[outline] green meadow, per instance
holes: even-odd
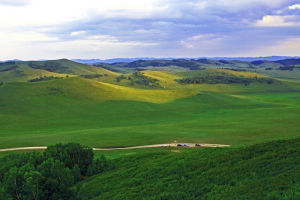
[[[105,91],[107,87],[93,87],[91,80],[69,78],[69,79],[47,81],[35,83],[6,83],[0,87],[0,126],[1,148],[48,145],[60,142],[78,142],[93,147],[132,146],[150,144],[171,143],[169,142],[220,143],[235,145],[245,145],[269,140],[298,137],[300,131],[299,122],[300,104],[299,84],[289,82],[270,85],[263,84],[259,85],[254,84],[247,86],[218,84],[218,86],[211,85],[188,88],[184,91],[180,88],[176,90],[136,89],[127,93],[122,91],[127,88],[120,86],[123,90],[115,90]],[[211,87],[219,87],[217,92]],[[142,94],[142,98],[135,96]],[[187,93],[181,97],[182,92]],[[162,96],[165,92],[168,96]]]
[[[165,67],[156,68],[132,73],[122,74],[110,71],[101,67],[86,65],[64,59],[59,60],[32,62],[17,62],[1,63],[0,68],[0,135],[1,139],[0,148],[35,146],[45,146],[60,143],[75,142],[94,147],[120,147],[178,142],[203,143],[217,143],[241,146],[278,139],[283,139],[299,137],[300,129],[299,123],[300,119],[300,82],[276,78],[252,72],[243,72],[225,69],[217,69],[209,66],[203,70],[187,70],[183,72],[158,70]]]

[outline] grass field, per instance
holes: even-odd
[[[61,142],[77,142],[94,147],[129,146],[178,142],[221,143],[239,146],[276,139],[299,137],[300,129],[299,125],[300,119],[300,82],[290,81],[277,81],[272,84],[252,83],[246,86],[242,84],[181,84],[175,80],[183,77],[214,75],[245,77],[266,77],[260,74],[245,72],[238,72],[220,69],[197,70],[186,72],[142,71],[142,76],[157,81],[159,88],[145,88],[139,81],[132,85],[115,79],[119,74],[101,68],[80,64],[66,60],[59,61],[27,62],[16,63],[18,69],[29,69],[27,75],[19,77],[11,75],[9,81],[3,80],[4,84],[0,85],[0,135],[1,139],[0,148],[49,145]],[[25,78],[36,76],[37,71],[62,76],[69,76],[61,79],[33,82],[26,82]],[[15,73],[14,68],[1,64],[0,78],[5,73]],[[108,74],[95,78],[82,78],[77,76],[94,74]]]
[[[34,83],[36,87],[22,84],[18,85],[5,85],[0,88],[1,111],[0,124],[1,148],[11,147],[48,145],[60,142],[79,142],[93,147],[130,146],[146,144],[167,143],[175,141],[188,142],[222,143],[236,145],[242,145],[280,138],[287,138],[299,136],[300,129],[298,125],[300,109],[299,101],[300,97],[299,92],[295,91],[259,93],[248,92],[244,93],[229,93],[201,92],[197,95],[178,99],[164,103],[154,103],[150,101],[114,100],[99,101],[100,97],[94,95],[96,90],[80,90],[81,92],[71,92],[67,86],[52,93],[44,95],[48,86],[53,84],[49,82]],[[151,90],[143,90],[143,92],[150,92],[150,97],[154,97]],[[60,82],[63,80],[55,80],[54,82]],[[43,87],[44,83],[47,83],[47,87]],[[107,98],[107,94],[102,97]]]
[[[259,69],[257,70],[258,72],[263,74],[269,76],[276,78],[287,79],[291,80],[298,81],[300,80],[300,69],[298,68],[294,69],[296,70],[291,71],[287,70],[288,71],[276,70],[269,70]]]

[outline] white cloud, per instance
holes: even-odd
[[[2,27],[36,26],[42,26],[57,25],[69,22],[91,18],[96,16],[106,18],[122,17],[129,18],[141,18],[154,16],[154,13],[161,12],[167,8],[162,5],[159,0],[149,0],[145,1],[135,0],[94,0],[84,0],[86,1],[78,0],[31,0],[31,3],[24,7],[3,7],[5,2],[16,3],[20,1],[0,0],[0,23]],[[28,2],[25,0],[21,0],[21,2]]]
[[[295,4],[291,6],[289,6],[289,9],[293,10],[298,9],[300,9],[300,4]]]
[[[0,31],[0,44],[4,43],[8,43],[12,42],[15,43],[21,42],[22,43],[27,42],[25,43],[38,42],[50,42],[56,41],[60,40],[56,37],[52,37],[45,34],[40,33],[36,32],[31,32],[33,31],[19,33],[15,32],[6,32],[2,31],[1,33]]]
[[[1,59],[4,60],[17,58],[24,59],[29,59],[34,57],[37,58],[36,56],[42,56],[43,52],[44,45],[55,42],[59,42],[59,39],[55,37],[51,37],[47,35],[41,33],[35,32],[29,31],[31,32],[20,32],[0,31],[0,44],[2,49],[5,49],[1,55]]]
[[[188,14],[184,8],[187,8],[191,10],[198,9],[213,13],[218,9],[222,9],[228,11],[233,11],[246,10],[258,6],[277,7],[284,3],[287,0],[213,0],[193,0],[186,2],[175,0],[148,0],[146,1],[138,0],[73,0],[0,0],[0,23],[2,27],[36,26],[50,26],[63,24],[67,22],[74,22],[80,20],[90,19],[95,17],[104,19],[107,18],[115,18],[140,19],[147,18],[151,19],[160,17],[167,18],[177,18],[182,17],[182,15]],[[3,7],[3,5],[7,5],[8,3],[12,5],[25,5],[27,6],[15,7]]]
[[[152,34],[156,33],[157,35],[158,31],[159,30],[151,29],[138,29],[134,31],[134,33],[141,34]]]
[[[251,8],[259,6],[263,6],[271,8],[276,8],[280,7],[283,3],[286,3],[286,0],[213,0],[215,1],[209,0],[202,0],[200,1],[192,1],[192,5],[196,7],[195,8],[204,10],[205,9],[209,8],[213,11],[218,8],[224,10],[232,12],[235,12],[243,10],[247,10]]]
[[[85,39],[90,40],[102,41],[103,43],[103,41],[110,42],[119,42],[119,40],[115,37],[108,35],[92,35],[90,36],[89,36]]]
[[[281,27],[296,26],[300,26],[300,17],[296,15],[287,15],[283,16],[279,15],[265,15],[261,20],[257,21],[255,25],[257,26],[266,27]]]
[[[16,58],[41,58],[57,56],[62,57],[80,57],[85,56],[104,57],[110,54],[110,57],[126,56],[131,52],[135,58],[143,51],[143,56],[150,56],[150,48],[159,55],[163,52],[176,52],[172,49],[179,47],[178,53],[184,48],[195,52],[195,56],[201,51],[204,55],[207,51],[215,53],[215,48],[219,52],[224,51],[224,37],[233,35],[249,24],[266,15],[254,25],[266,30],[260,27],[290,27],[299,25],[300,18],[294,15],[284,16],[274,15],[275,11],[281,9],[285,11],[289,9],[298,9],[299,4],[292,5],[292,0],[192,0],[185,1],[179,0],[51,0],[0,0],[0,47],[7,50],[0,54],[0,60],[5,57]],[[159,45],[156,41],[163,43]],[[180,53],[190,53],[186,51]]]
[[[273,45],[261,47],[255,50],[255,55],[280,55],[299,56],[300,54],[300,37],[291,37],[293,38],[288,38],[281,41],[274,42],[274,44]]]
[[[22,6],[27,5],[32,1],[30,0],[0,0],[0,5],[13,6]]]
[[[69,35],[74,36],[78,36],[86,34],[86,31],[82,31],[84,30],[80,31],[76,31],[70,33],[72,34]]]
[[[180,45],[181,45],[186,48],[189,49],[204,48],[202,47],[206,48],[211,49],[209,48],[214,48],[218,47],[224,38],[226,36],[221,36],[213,34],[198,34],[184,39],[179,41]]]
[[[80,20],[86,20],[94,18],[104,19],[109,18],[114,18],[141,19],[146,18],[150,19],[157,18],[179,18],[189,13],[186,12],[186,8],[190,10],[197,9],[203,10],[214,13],[218,9],[222,9],[228,11],[235,11],[244,10],[261,5],[268,7],[277,7],[285,2],[287,0],[213,0],[192,0],[187,2],[183,2],[178,0],[149,0],[145,1],[139,0],[84,0],[0,0],[0,23],[2,28],[37,26],[55,26]],[[2,7],[9,3],[12,5],[16,4],[27,5],[20,7]]]
[[[1,56],[1,60],[5,60],[17,58],[25,60],[36,59],[58,59],[63,57],[72,58],[108,58],[112,55],[120,55],[129,56],[128,54],[133,52],[136,48],[146,48],[159,45],[158,43],[131,41],[120,41],[115,37],[107,35],[100,35],[88,36],[78,39],[64,41],[57,38],[48,36],[44,34],[33,32],[26,32],[19,33],[5,32],[1,31],[0,34],[0,40],[1,48],[6,50]]]

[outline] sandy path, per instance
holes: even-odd
[[[93,148],[94,151],[115,150],[134,149],[149,148],[163,147],[164,148],[171,147],[175,147],[178,145],[176,144],[155,144],[153,145],[149,145],[137,146],[129,147],[111,148]],[[41,146],[37,147],[22,147],[12,148],[0,149],[0,152],[14,151],[23,150],[44,150],[48,147],[44,146]],[[219,147],[228,147],[231,145],[219,144],[201,144],[200,142],[200,147],[195,147],[195,144],[189,143],[183,143],[189,145],[189,147],[180,147],[183,148],[193,148],[210,147],[214,148]],[[183,144],[182,142],[181,144]]]
[[[14,148],[0,149],[0,152],[12,151],[25,150],[43,150],[47,148],[46,146],[42,146],[38,147],[22,147]]]

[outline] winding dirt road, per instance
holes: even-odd
[[[129,147],[111,148],[93,148],[94,151],[99,151],[116,150],[135,149],[148,148],[154,148],[159,147],[164,148],[173,147],[177,147],[177,143],[172,143],[174,144],[159,144],[149,145],[137,146]],[[201,146],[195,146],[195,144],[193,143],[179,143],[182,144],[186,144],[189,146],[182,146],[179,148],[199,148],[203,147],[208,148],[224,147],[228,147],[231,145],[219,144],[198,144]],[[14,151],[27,150],[44,150],[48,147],[44,146],[41,146],[37,147],[22,147],[12,148],[0,149],[0,152]]]

